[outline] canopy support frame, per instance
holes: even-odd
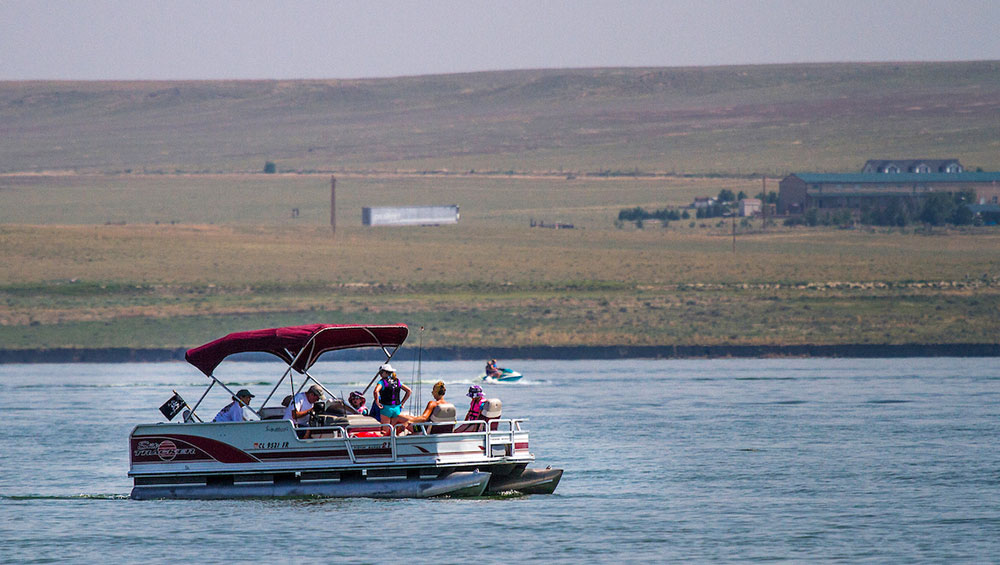
[[[405,338],[405,325],[400,324],[404,331],[403,336],[395,346],[387,346],[372,328],[377,329],[381,326],[334,326],[322,327],[310,335],[308,341],[293,355],[288,347],[283,348],[284,357],[276,350],[269,351],[283,359],[291,359],[284,373],[261,404],[260,409],[256,410],[240,401],[241,406],[247,407],[259,417],[262,410],[274,396],[286,377],[289,378],[290,386],[293,396],[298,393],[312,381],[332,398],[339,398],[310,374],[309,369],[325,351],[346,348],[344,347],[332,347],[317,353],[318,337],[329,330],[342,330],[348,327],[352,329],[363,330],[375,343],[350,345],[346,347],[376,346],[381,349],[388,363],[400,349]],[[214,375],[214,369],[206,375],[212,380],[195,405],[184,417],[185,423],[195,420],[202,421],[195,413],[216,383],[234,397],[233,391]],[[294,383],[293,369],[303,374],[305,378],[297,390]],[[363,394],[367,392],[378,376],[377,372],[365,388]],[[301,363],[304,366],[300,369],[295,366]],[[199,365],[189,358],[192,364]]]

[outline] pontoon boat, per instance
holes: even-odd
[[[528,470],[527,466],[534,461],[523,419],[495,419],[455,423],[453,409],[425,424],[415,424],[413,435],[398,435],[393,427],[361,415],[308,373],[323,353],[350,348],[378,347],[390,360],[408,336],[406,325],[338,325],[318,324],[234,333],[188,351],[185,358],[211,380],[207,389],[192,409],[176,393],[161,409],[168,421],[135,426],[130,437],[130,476],[135,481],[131,496],[136,499],[274,497],[385,497],[473,496],[508,491],[535,494],[553,493],[561,477],[562,469]],[[228,355],[249,352],[267,352],[281,359],[288,367],[259,408],[251,409],[261,420],[237,422],[203,422],[196,411],[215,384],[236,396],[213,372]],[[283,417],[285,406],[269,403],[285,380],[292,395],[314,384],[322,388],[328,401],[315,404],[309,427],[297,427]],[[170,421],[180,413],[184,416],[177,422]],[[303,377],[296,388],[295,374]]]

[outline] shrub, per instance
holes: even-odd
[[[725,207],[717,204],[712,205],[704,208],[698,208],[696,212],[696,218],[709,218],[718,217],[722,216],[726,209]]]
[[[953,215],[955,211],[955,204],[953,198],[946,193],[940,192],[930,193],[925,199],[919,215],[919,219],[924,222],[933,226],[939,226],[945,224]]]
[[[974,218],[974,214],[968,206],[964,205],[958,205],[956,208],[951,218],[951,223],[959,226],[972,225]]]
[[[777,204],[778,200],[778,193],[775,191],[771,191],[766,194],[762,191],[755,196],[759,199],[764,203],[770,203]]]
[[[817,226],[819,223],[819,214],[817,208],[811,208],[807,210],[803,217],[805,224],[809,226]]]
[[[615,224],[618,227],[625,222],[631,222],[635,223],[636,227],[642,229],[644,221],[652,219],[659,220],[666,227],[671,220],[679,220],[683,216],[675,209],[669,209],[665,208],[652,211],[647,211],[641,207],[634,207],[636,208],[621,209]]]

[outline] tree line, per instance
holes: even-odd
[[[848,227],[857,223],[864,225],[894,227],[903,227],[918,223],[934,226],[952,225],[959,226],[971,225],[976,222],[976,218],[968,205],[975,201],[975,193],[971,189],[954,193],[933,192],[920,199],[910,198],[895,198],[884,207],[864,207],[857,216],[849,209],[840,209],[824,212],[815,208],[808,209],[802,216],[785,219],[785,225],[832,226]]]
[[[691,213],[686,209],[682,210],[666,208],[648,211],[639,206],[632,208],[621,209],[615,222],[615,227],[622,228],[626,222],[634,223],[637,228],[643,228],[643,222],[651,220],[659,220],[664,228],[672,221],[691,218]],[[722,189],[713,203],[695,209],[695,218],[700,219],[720,217],[733,213],[737,202],[748,197],[742,190],[737,194],[728,189]],[[778,194],[774,190],[766,194],[761,191],[756,197],[766,204],[778,203]]]
[[[630,222],[635,224],[637,228],[642,228],[645,221],[652,220],[659,220],[664,228],[669,225],[669,221],[673,221],[690,218],[690,214],[687,210],[679,211],[676,209],[666,208],[649,211],[637,206],[638,207],[624,209],[620,210],[618,217],[615,223],[616,227],[621,228],[625,222]]]
[[[933,226],[955,225],[964,226],[986,222],[999,222],[1000,218],[994,215],[976,216],[968,206],[975,201],[975,191],[968,189],[954,193],[936,192],[930,193],[921,198],[904,197],[892,199],[885,207],[868,206],[858,212],[843,208],[825,211],[815,208],[808,209],[804,214],[786,219],[784,225],[831,226],[849,227],[857,224],[874,226],[903,227],[918,223]],[[691,219],[691,213],[686,209],[666,208],[650,210],[638,207],[621,209],[615,222],[616,227],[622,228],[627,221],[642,229],[645,221],[658,220],[664,228],[672,221]],[[699,219],[720,217],[733,213],[736,202],[746,197],[745,193],[736,194],[724,188],[713,203],[695,210],[695,217]],[[762,192],[756,196],[766,204],[777,203],[778,194],[773,191],[766,194]]]

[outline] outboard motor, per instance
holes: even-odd
[[[502,404],[500,400],[496,398],[483,400],[481,415],[481,419],[487,421],[490,430],[498,430],[498,422],[493,421],[501,417],[502,410]]]
[[[502,404],[499,398],[491,398],[483,401],[481,415],[487,421],[499,418],[502,412]]]

